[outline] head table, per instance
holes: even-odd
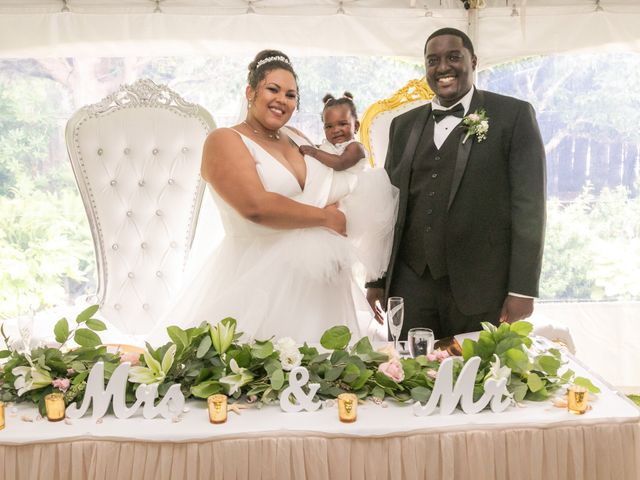
[[[410,404],[365,402],[358,407],[358,420],[351,424],[340,423],[336,405],[326,406],[316,412],[284,413],[276,406],[242,409],[240,415],[230,411],[227,423],[216,425],[209,423],[205,401],[189,401],[181,418],[144,420],[141,415],[124,420],[109,416],[97,421],[90,417],[54,423],[39,419],[35,408],[25,404],[6,409],[6,428],[0,431],[0,479],[181,479],[215,478],[234,479],[457,479],[640,479],[640,410],[567,354],[569,365],[579,375],[588,376],[602,391],[590,404],[592,409],[582,416],[575,416],[549,402],[526,402],[498,414],[488,410],[470,416],[458,410],[451,415],[414,416]]]

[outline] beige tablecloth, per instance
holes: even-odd
[[[4,479],[154,479],[272,479],[276,480],[329,479],[333,480],[348,479],[503,479],[576,480],[603,479],[630,480],[640,478],[640,423],[631,422],[619,424],[578,425],[548,428],[521,428],[460,431],[447,433],[424,431],[378,437],[344,437],[301,432],[260,435],[196,442],[175,443],[116,440],[79,440],[0,447],[1,470],[0,477]]]

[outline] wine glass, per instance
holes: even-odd
[[[404,301],[403,297],[389,297],[387,304],[387,323],[392,337],[394,341],[394,349],[398,352],[398,340],[402,329],[404,318]]]

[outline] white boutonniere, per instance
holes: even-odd
[[[489,127],[489,119],[484,109],[480,109],[464,117],[461,123],[466,127],[467,131],[462,143],[465,143],[470,136],[475,135],[479,143],[485,140]]]

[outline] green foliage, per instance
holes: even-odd
[[[243,395],[268,403],[275,402],[289,385],[290,370],[300,365],[308,369],[310,382],[319,384],[317,395],[320,399],[333,398],[344,392],[352,392],[362,399],[372,397],[379,400],[389,397],[399,402],[412,401],[426,402],[430,397],[440,363],[446,354],[439,358],[422,356],[402,359],[389,347],[376,353],[366,337],[349,347],[351,332],[344,326],[331,327],[323,336],[323,345],[330,351],[321,353],[305,344],[300,348],[290,339],[280,339],[275,346],[270,340],[257,341],[247,344],[232,342],[223,350],[211,342],[210,331],[219,331],[222,326],[235,328],[236,320],[228,318],[212,326],[205,322],[198,327],[185,330],[175,326],[169,328],[172,341],[156,349],[149,346],[140,360],[140,365],[132,367],[129,373],[129,384],[156,383],[161,397],[174,384],[179,384],[186,397],[204,398],[221,391],[237,399]],[[518,401],[525,399],[537,401],[546,399],[561,386],[572,380],[596,393],[597,389],[588,379],[575,378],[572,371],[559,372],[562,363],[559,350],[551,349],[535,352],[531,348],[531,325],[526,322],[517,322],[512,325],[502,324],[499,328],[486,323],[478,341],[466,340],[463,345],[463,359],[454,359],[454,383],[460,373],[465,362],[473,356],[480,356],[481,362],[474,389],[474,396],[481,396],[487,379],[507,378],[508,394]],[[2,399],[41,401],[42,393],[52,391],[52,378],[68,378],[71,385],[67,394],[71,400],[82,395],[89,370],[98,361],[105,361],[106,379],[115,370],[120,358],[106,353],[95,330],[102,330],[102,323],[91,317],[97,311],[94,305],[78,315],[75,330],[70,332],[67,319],[61,319],[54,328],[56,336],[63,344],[72,336],[81,347],[70,351],[51,348],[40,348],[27,353],[11,349],[0,352],[0,358],[9,358],[0,372]],[[37,368],[34,384],[24,397],[19,397],[17,390],[22,383],[16,381],[16,374],[27,375],[28,365]],[[387,369],[393,365],[399,377]],[[131,393],[138,387],[130,385]]]
[[[597,198],[588,185],[575,200],[567,204],[552,201],[548,202],[547,210],[548,218],[541,284],[541,299],[563,298],[589,300],[640,300],[640,285],[637,281],[637,273],[640,269],[640,197],[634,196],[624,188],[604,189]]]
[[[67,319],[58,320],[54,328],[55,337],[60,346],[43,346],[29,350],[9,348],[0,352],[0,358],[7,359],[0,369],[0,400],[9,401],[30,401],[40,406],[45,395],[55,391],[63,391],[67,404],[75,401],[82,402],[89,370],[99,361],[104,363],[105,375],[105,385],[113,372],[120,362],[120,356],[107,352],[96,332],[104,330],[104,323],[92,317],[97,311],[96,306],[91,306],[78,314],[71,330]],[[54,380],[68,380],[68,389],[59,390],[54,384]],[[69,349],[66,344],[72,337],[80,348]],[[7,338],[2,329],[5,345],[12,345],[11,339]],[[26,383],[29,387],[19,395],[18,388]]]

